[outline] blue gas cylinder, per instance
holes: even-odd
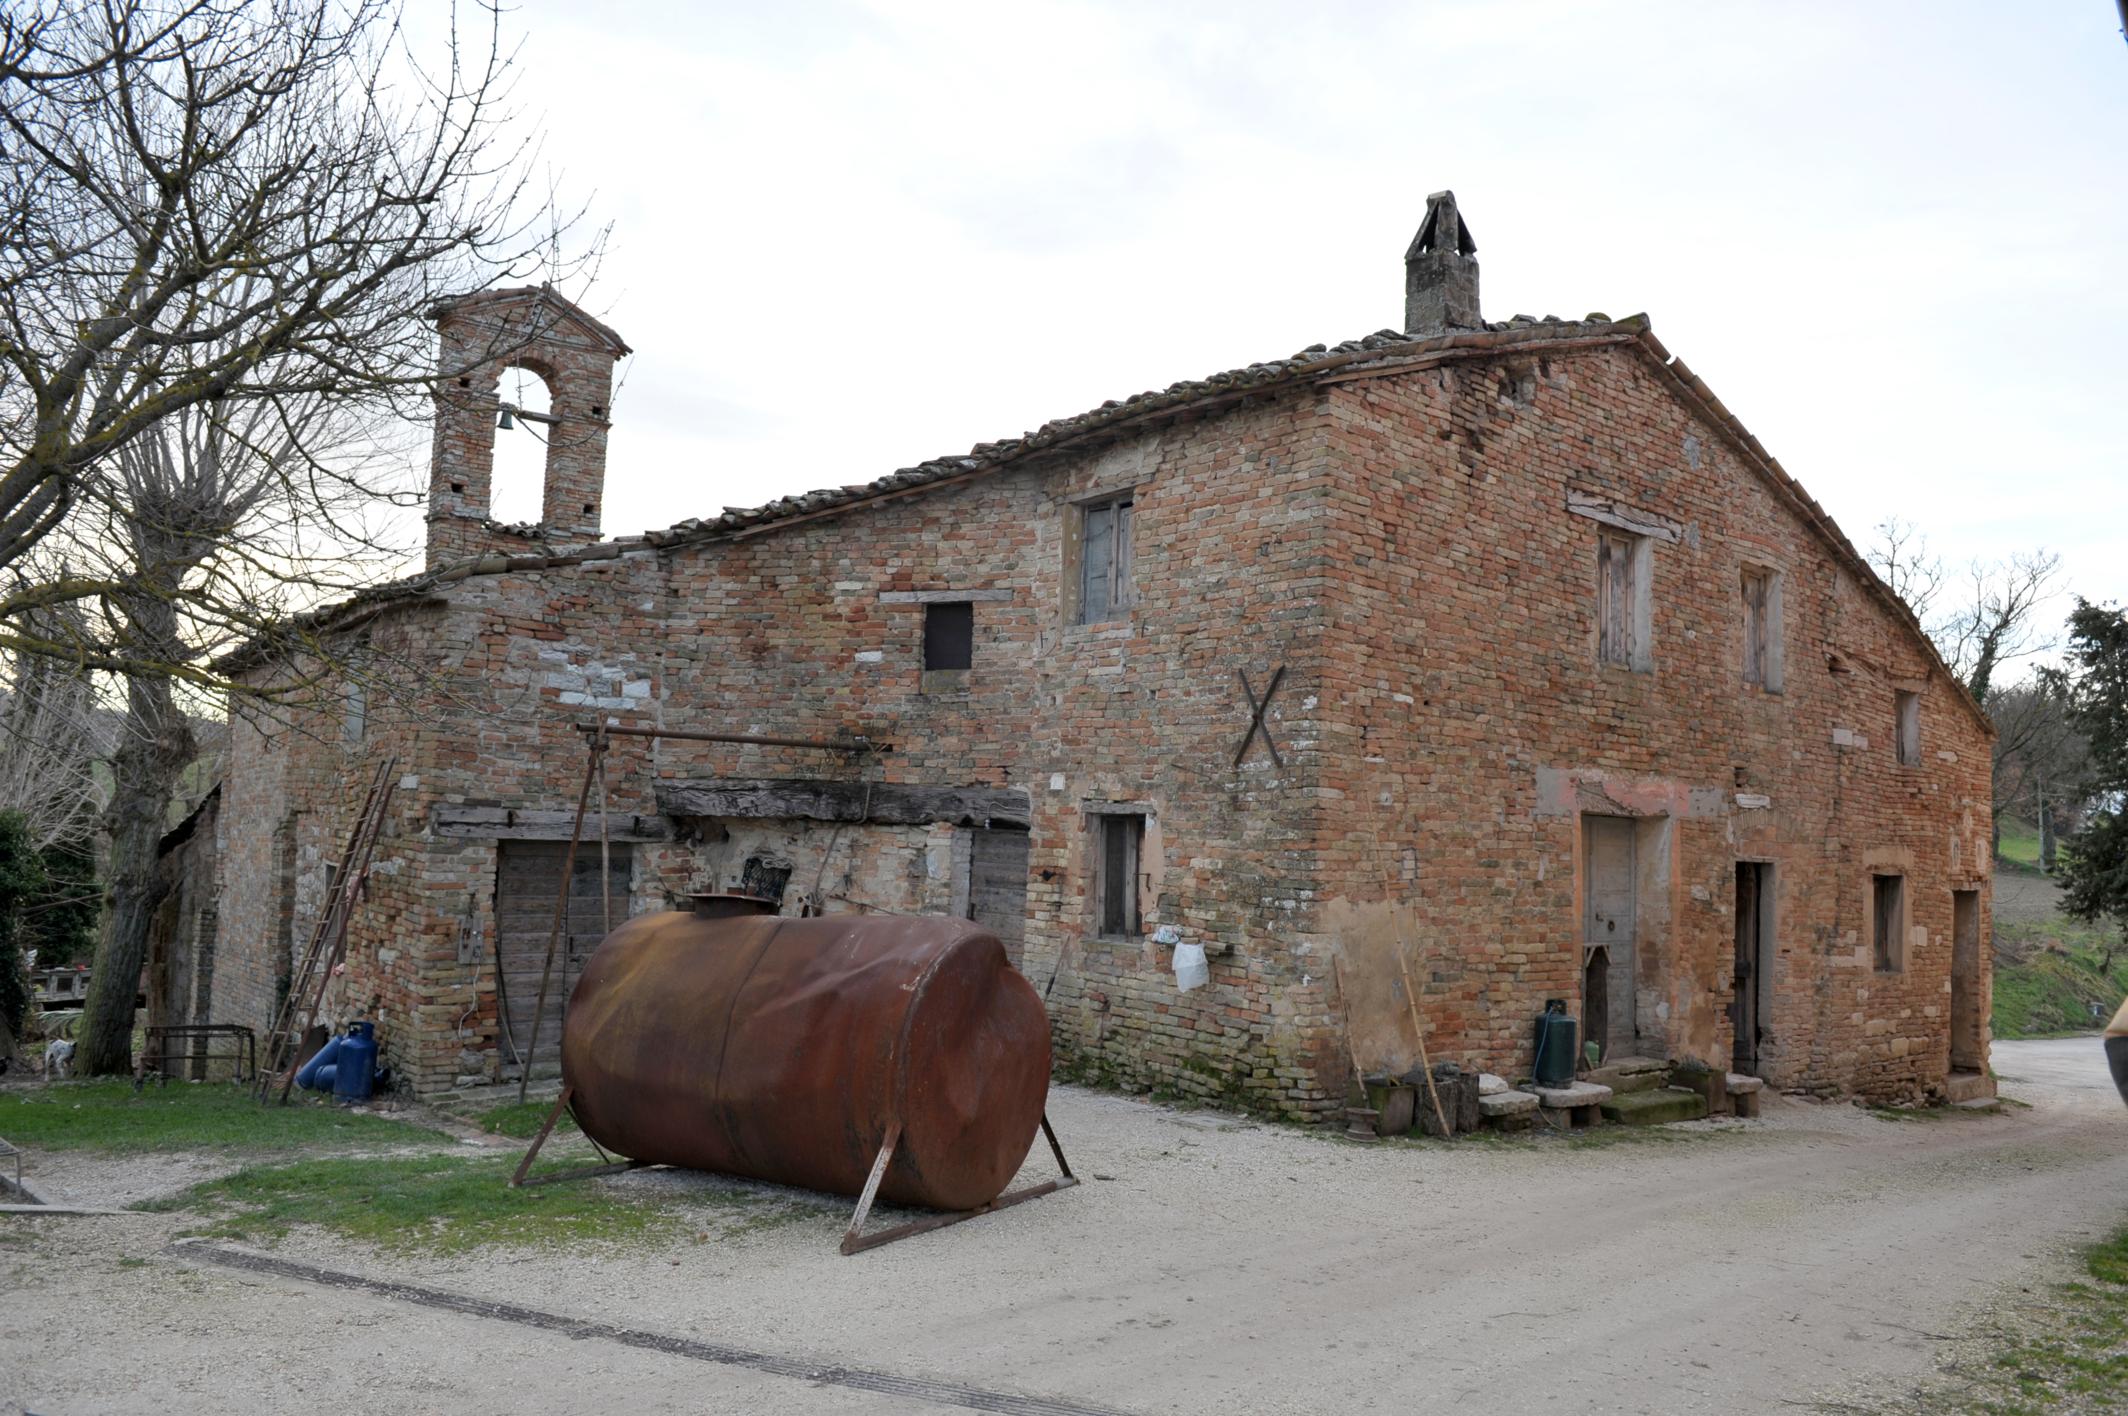
[[[339,1049],[333,1084],[335,1099],[348,1102],[365,1101],[371,1097],[377,1054],[373,1023],[365,1020],[351,1023]]]

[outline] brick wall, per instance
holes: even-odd
[[[1330,823],[1320,873],[1349,935],[1366,940],[1355,971],[1378,999],[1390,970],[1378,957],[1395,904],[1417,957],[1434,1052],[1514,1074],[1530,1066],[1531,1020],[1549,997],[1579,998],[1585,812],[1667,823],[1650,841],[1663,857],[1652,963],[1662,988],[1655,1024],[1670,1055],[1729,1062],[1736,860],[1774,862],[1777,964],[1763,1073],[1778,1085],[1888,1097],[1939,1091],[1947,1068],[1952,889],[1988,890],[1989,741],[1979,723],[1918,646],[1712,424],[1691,415],[1633,347],[1456,366],[1429,375],[1344,385],[1332,400],[1339,536],[1354,552],[1334,588],[1324,779],[1351,807]],[[1567,513],[1570,493],[1588,494],[1677,523],[1680,539],[1652,545],[1652,670],[1597,663],[1595,520]],[[1744,684],[1741,573],[1750,564],[1780,573],[1785,678],[1778,694]],[[1868,938],[1870,873],[1905,871],[1911,930],[1903,972],[1875,972]],[[1896,689],[1922,692],[1922,763],[1900,767],[1891,743]],[[1367,1043],[1396,1061],[1409,1024],[1365,1005]],[[1404,848],[1386,886],[1375,839]]]
[[[346,831],[362,763],[392,752],[406,775],[336,1006],[377,1016],[389,1058],[424,1091],[492,1071],[498,1061],[492,959],[495,843],[439,831],[439,812],[466,806],[566,814],[586,761],[576,721],[886,741],[882,756],[618,738],[607,766],[609,811],[656,819],[656,781],[817,778],[1018,790],[1031,805],[1024,970],[1048,996],[1065,1071],[1306,1117],[1336,1110],[1349,1073],[1344,1012],[1367,1065],[1406,1065],[1416,1051],[1396,959],[1401,944],[1417,974],[1431,1058],[1526,1072],[1531,1020],[1547,996],[1579,1001],[1582,815],[1627,815],[1645,824],[1650,1041],[1673,1055],[1726,1059],[1735,861],[1776,864],[1778,958],[1766,1071],[1778,1084],[1892,1097],[1940,1089],[1945,1066],[1951,888],[1986,889],[1987,738],[1920,649],[1707,416],[1689,409],[1638,351],[1588,343],[1549,352],[1453,359],[1405,373],[1290,387],[1095,445],[817,519],[670,548],[607,546],[588,563],[471,574],[390,609],[368,629],[378,650],[428,677],[407,703],[372,703],[365,735],[351,742],[325,707],[276,730],[240,729],[232,747],[223,964],[268,998],[271,956],[317,907],[314,862]],[[826,909],[950,909],[966,827],[728,818],[677,821],[637,851],[632,909],[660,908],[692,889],[730,888],[753,855],[790,868],[789,910],[819,885]],[[1650,671],[1596,665],[1593,520],[1566,509],[1570,492],[1660,519],[1676,537],[1653,547]],[[1134,488],[1136,606],[1107,624],[1072,622],[1078,506]],[[1100,938],[1093,910],[1093,819],[1120,804],[1146,812],[1140,937]],[[1737,574],[1746,559],[1782,574],[1784,692],[1743,687]],[[924,597],[977,591],[973,668],[927,679],[920,664]],[[1869,874],[1906,871],[1911,929],[1902,973],[1870,967]],[[1923,693],[1921,766],[1891,760],[1891,695],[1903,686]],[[1211,985],[1179,994],[1160,926],[1211,950]],[[1284,667],[1266,722],[1282,764],[1258,741],[1234,763],[1250,718],[1238,672],[1259,692]],[[297,844],[291,884],[269,844],[278,831]]]

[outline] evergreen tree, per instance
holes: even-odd
[[[2128,937],[2128,612],[2080,600],[2070,619],[2069,665],[2072,718],[2088,742],[2090,810],[2083,828],[2064,843],[2062,910],[2089,922],[2110,921]]]
[[[0,1059],[12,1054],[25,1022],[31,994],[21,950],[25,906],[45,887],[43,866],[25,821],[17,812],[0,813]]]

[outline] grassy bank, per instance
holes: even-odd
[[[2040,851],[2040,837],[2036,824],[2005,815],[2001,820],[1997,852],[1999,860],[2038,870]]]
[[[1992,1034],[1998,1038],[2014,1039],[2092,1030],[2102,1026],[2128,993],[2128,948],[2120,947],[2118,934],[2110,929],[2058,918],[2036,923],[1997,923]]]

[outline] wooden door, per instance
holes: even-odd
[[[1979,1010],[1980,928],[1979,892],[1975,890],[1953,891],[1954,917],[1950,1007],[1950,1065],[1953,1070],[1976,1071],[1982,1070],[1981,1023]]]
[[[1732,1001],[1730,1011],[1733,1031],[1732,1070],[1746,1076],[1758,1076],[1760,1043],[1764,1030],[1763,1007],[1764,989],[1767,868],[1763,862],[1737,862],[1735,869],[1735,942]]]
[[[1637,1002],[1635,822],[1628,817],[1584,816],[1585,857],[1585,950],[1589,975],[1602,974],[1585,987],[1585,1036],[1602,1044],[1605,1059],[1637,1053]]]
[[[970,919],[998,935],[1015,967],[1021,963],[1024,938],[1030,834],[1025,830],[979,829],[972,831],[967,914]]]
[[[499,843],[495,901],[498,944],[503,966],[499,1000],[504,1067],[513,1072],[532,1042],[533,1024],[567,842],[506,841]],[[558,1074],[560,1036],[566,1001],[586,959],[604,937],[599,846],[596,842],[579,846],[571,881],[567,915],[556,951],[532,1069],[535,1076]],[[631,857],[628,845],[611,846],[612,873],[607,882],[615,927],[627,918]]]

